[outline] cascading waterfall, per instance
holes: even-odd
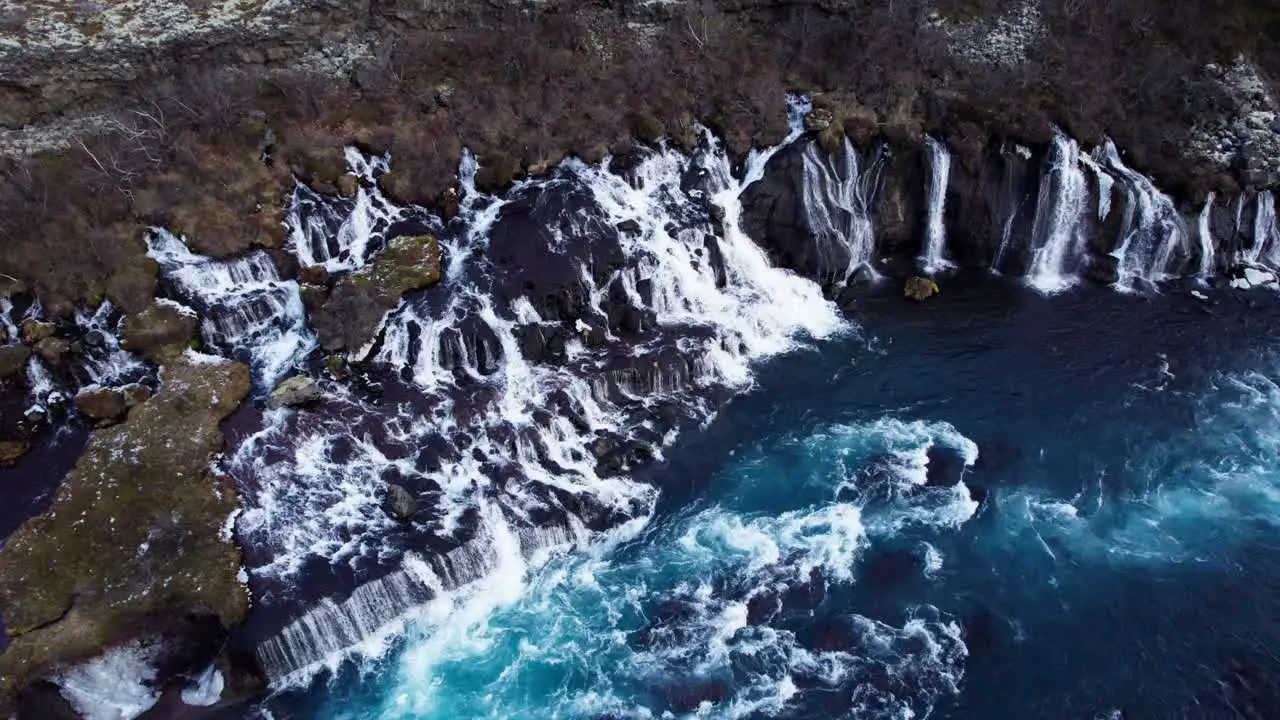
[[[160,264],[162,275],[180,301],[199,310],[201,336],[206,344],[230,355],[240,353],[250,357],[259,385],[270,385],[311,350],[314,343],[296,282],[281,280],[274,263],[266,252],[259,250],[235,259],[215,260],[193,253],[182,239],[161,228],[155,228],[148,235],[148,255]]]
[[[869,210],[869,203],[880,170],[881,160],[877,157],[865,171],[860,171],[857,153],[847,136],[843,140],[840,153],[834,157],[822,152],[816,142],[807,144],[803,152],[804,175],[803,186],[803,202],[809,227],[818,246],[823,268],[829,273],[822,280],[838,285],[843,284],[864,268],[872,277],[876,276],[873,265],[875,245],[874,233]],[[847,262],[841,262],[847,254]]]
[[[14,309],[12,302],[8,296],[0,295],[0,330],[3,330],[7,339],[6,343],[17,343],[20,339],[20,333],[19,328],[12,316]]]
[[[1210,192],[1206,198],[1205,202],[1198,216],[1197,225],[1197,234],[1200,250],[1200,262],[1197,276],[1203,280],[1212,276],[1216,268],[1215,244],[1211,229],[1211,215],[1216,193]]]
[[[1255,209],[1252,246],[1246,250],[1244,257],[1248,263],[1273,267],[1280,266],[1280,230],[1277,226],[1274,193],[1264,191],[1257,194],[1255,201]]]
[[[1047,167],[1041,181],[1032,233],[1033,253],[1027,276],[1029,284],[1043,292],[1057,292],[1072,286],[1084,249],[1082,221],[1087,215],[1088,183],[1081,163],[1079,149],[1075,141],[1058,132],[1053,140]]]
[[[927,190],[927,210],[924,247],[920,260],[923,272],[932,274],[955,266],[944,257],[946,232],[945,223],[945,205],[950,173],[951,156],[944,144],[929,136],[927,142],[930,172]]]
[[[1127,199],[1120,243],[1112,254],[1116,258],[1118,275],[1117,284],[1121,289],[1133,289],[1138,281],[1150,284],[1168,278],[1174,261],[1185,259],[1187,234],[1183,221],[1172,200],[1158,190],[1148,178],[1124,165],[1113,142],[1108,140],[1100,151],[1100,162],[1122,185]]]
[[[738,228],[742,188],[759,179],[773,150],[751,153],[740,181],[719,141],[704,131],[704,149],[691,159],[672,149],[648,153],[623,176],[570,159],[545,179],[520,182],[498,198],[474,189],[475,160],[468,155],[461,168],[461,212],[448,226],[416,208],[390,209],[385,217],[438,230],[448,263],[444,286],[409,297],[387,317],[370,360],[409,384],[410,402],[385,407],[328,384],[325,402],[332,412],[276,410],[234,451],[229,463],[246,507],[236,531],[272,556],[250,570],[259,582],[290,581],[309,560],[323,557],[361,572],[372,564],[385,568],[343,600],[316,598],[287,626],[258,644],[260,658],[277,687],[298,683],[352,655],[378,655],[406,619],[486,600],[484,588],[498,580],[519,584],[536,556],[589,541],[603,531],[648,517],[656,491],[625,476],[629,467],[673,440],[681,418],[703,421],[715,408],[708,395],[749,387],[753,362],[795,347],[797,335],[822,339],[844,326],[817,284],[770,266],[763,251]],[[298,191],[308,211],[293,213],[293,248],[301,260],[323,246],[346,267],[375,239],[328,239],[347,227],[386,234],[372,224],[353,223],[343,213],[364,212],[357,203],[326,209],[324,202],[344,203]],[[421,521],[399,527],[378,508],[388,472],[398,476],[430,508]],[[407,533],[413,546],[451,544],[475,559],[471,572],[456,569],[451,554],[418,557],[398,549]]]
[[[354,198],[347,200],[323,196],[300,184],[296,186],[286,222],[290,230],[288,242],[302,266],[319,266],[330,272],[353,270],[363,266],[371,253],[377,250],[385,232],[404,213],[383,196],[377,184],[378,177],[388,171],[387,158],[366,156],[350,146],[344,153],[351,171],[359,180]]]

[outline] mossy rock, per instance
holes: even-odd
[[[70,342],[62,338],[54,337],[46,337],[35,344],[35,352],[47,363],[54,366],[61,366],[72,349]]]
[[[122,336],[124,348],[132,352],[144,355],[154,360],[174,351],[184,350],[195,334],[197,319],[192,315],[170,304],[156,302],[142,312],[127,316],[123,321]]]
[[[20,374],[31,354],[30,349],[22,345],[15,345],[11,346],[0,347],[0,379],[2,379]]]
[[[17,462],[29,449],[29,444],[23,440],[4,440],[0,442],[0,467],[8,466]]]
[[[391,240],[385,250],[373,259],[369,265],[344,277],[336,283],[323,305],[311,315],[312,323],[323,348],[331,351],[345,349],[356,351],[370,342],[384,314],[398,305],[401,297],[407,292],[437,284],[441,278],[443,257],[437,239],[430,235],[396,237]]]
[[[45,339],[52,337],[57,334],[58,329],[55,324],[38,320],[33,318],[29,318],[21,322],[21,331],[24,342],[33,345]]]
[[[486,192],[495,192],[511,184],[521,168],[517,159],[507,153],[498,151],[487,153],[481,158],[475,179],[477,189]]]
[[[929,278],[916,276],[907,280],[904,289],[904,296],[915,301],[923,301],[939,293],[939,288],[936,282]]]
[[[97,421],[114,421],[124,414],[127,407],[126,398],[122,391],[112,388],[95,388],[82,390],[74,397],[74,405],[77,411],[86,418]]]
[[[109,647],[138,638],[152,620],[174,614],[215,617],[228,628],[244,620],[249,600],[237,577],[240,570],[240,552],[222,533],[228,517],[238,504],[233,480],[211,469],[211,461],[224,444],[219,422],[235,410],[250,389],[250,370],[240,363],[180,355],[170,358],[161,374],[161,392],[134,409],[125,423],[95,432],[73,470],[64,478],[49,511],[24,523],[0,549],[0,611],[13,642],[0,657],[0,706],[6,705],[15,691],[58,666],[94,657]]]

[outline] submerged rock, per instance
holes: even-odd
[[[127,407],[126,399],[124,393],[117,389],[109,388],[96,388],[83,390],[75,396],[74,403],[77,412],[88,418],[99,421],[114,421],[124,414]]]
[[[154,359],[165,350],[183,350],[195,335],[197,320],[195,316],[167,303],[156,303],[142,312],[127,316],[124,320],[122,331],[123,347],[128,350]]]
[[[11,465],[15,463],[19,459],[29,450],[29,445],[26,441],[20,440],[5,440],[0,442],[0,467]]]
[[[389,516],[398,521],[408,522],[417,511],[417,502],[413,495],[404,487],[394,483],[389,485],[381,507]]]
[[[239,580],[240,554],[223,530],[237,503],[234,482],[211,469],[211,459],[224,445],[219,423],[235,409],[251,388],[248,368],[238,363],[182,355],[169,357],[160,377],[162,392],[130,413],[127,422],[94,433],[74,469],[64,478],[48,512],[27,521],[0,547],[0,612],[12,641],[0,658],[0,706],[9,704],[15,691],[59,667],[100,655],[104,650],[138,638],[155,619],[176,616],[211,617],[226,628],[243,620],[249,603]]]
[[[319,399],[323,395],[319,386],[310,376],[298,375],[282,381],[271,394],[267,402],[268,408],[277,409],[283,407],[294,407],[309,404]]]
[[[904,296],[916,301],[923,301],[937,294],[939,289],[935,281],[924,277],[915,276],[907,280],[904,289]]]
[[[22,345],[0,347],[0,380],[21,373],[31,354],[30,349]]]
[[[395,308],[404,293],[436,284],[441,278],[442,254],[436,238],[430,235],[396,237],[390,241],[386,249],[367,266],[340,279],[321,307],[313,313],[311,318],[321,344],[327,350],[358,351],[371,341],[384,314]]]

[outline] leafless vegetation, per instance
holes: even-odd
[[[385,186],[401,200],[431,204],[451,185],[464,144],[486,160],[492,185],[574,153],[591,160],[662,133],[684,146],[698,141],[689,129],[696,120],[712,126],[735,153],[780,139],[786,131],[782,94],[787,87],[841,98],[864,139],[875,134],[908,143],[928,129],[971,149],[998,135],[1029,143],[1045,139],[1054,123],[1091,142],[1109,134],[1130,152],[1132,162],[1176,191],[1188,176],[1179,147],[1193,118],[1222,102],[1198,69],[1245,52],[1273,77],[1280,77],[1280,9],[1275,0],[1159,2],[1153,0],[1041,3],[1048,30],[1017,67],[977,67],[956,61],[927,19],[935,7],[952,18],[989,18],[1021,4],[1021,0],[856,0],[836,13],[810,3],[779,4],[742,13],[702,0],[691,3],[643,46],[608,5],[564,3],[539,13],[485,9],[447,33],[407,32],[377,48],[371,61],[343,81],[303,72],[258,76],[200,68],[139,89],[108,135],[78,140],[67,154],[3,166],[0,181],[0,273],[22,278],[48,298],[63,302],[108,294],[136,304],[154,283],[154,268],[142,258],[142,223],[164,222],[189,231],[198,248],[220,255],[278,242],[280,209],[291,175],[329,191],[343,171],[340,148],[350,141],[396,157]],[[268,132],[274,140],[268,164],[261,162]]]

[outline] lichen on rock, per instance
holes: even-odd
[[[224,441],[218,424],[237,407],[250,389],[250,370],[239,363],[219,360],[197,361],[186,355],[173,355],[162,370],[160,393],[131,411],[127,422],[96,432],[73,470],[64,478],[49,511],[26,522],[0,547],[0,611],[13,642],[0,657],[0,708],[16,689],[69,663],[81,661],[131,639],[148,620],[170,614],[216,617],[225,627],[241,622],[249,605],[244,588],[238,581],[240,551],[220,532],[238,502],[233,482],[210,467]]]
[[[436,238],[430,235],[396,237],[389,242],[387,248],[365,267],[349,274],[339,280],[321,307],[310,316],[322,347],[330,351],[344,349],[355,352],[370,343],[383,316],[398,305],[401,296],[410,291],[427,287],[441,281],[442,253]]]

